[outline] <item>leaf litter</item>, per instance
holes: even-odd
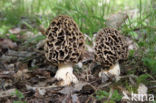
[[[74,67],[74,74],[79,78],[79,83],[77,84],[64,87],[60,87],[56,85],[57,80],[53,78],[56,72],[57,67],[52,65],[46,59],[44,55],[43,47],[44,43],[44,40],[40,40],[39,42],[30,42],[29,38],[34,38],[38,37],[31,32],[27,30],[29,23],[24,23],[28,20],[24,18],[25,22],[20,25],[20,27],[16,27],[9,30],[9,33],[16,35],[18,39],[15,41],[8,39],[0,38],[0,103],[12,103],[15,101],[25,101],[28,103],[97,103],[95,102],[101,103],[106,101],[109,102],[113,97],[114,90],[118,90],[120,95],[123,97],[126,95],[130,96],[129,88],[138,88],[136,92],[141,93],[145,91],[147,93],[149,89],[153,92],[156,92],[153,88],[153,82],[152,85],[146,85],[142,83],[138,85],[136,82],[140,72],[138,68],[146,69],[146,67],[142,66],[142,63],[138,62],[134,66],[133,62],[140,61],[139,58],[132,60],[132,59],[125,61],[121,63],[121,76],[119,81],[115,82],[109,79],[104,83],[103,83],[101,78],[98,78],[98,73],[102,68],[94,62],[94,51],[91,46],[94,46],[94,37],[93,39],[85,35],[86,40],[93,41],[92,45],[86,45],[87,49],[85,53],[83,61]],[[118,13],[109,18],[107,23],[111,26],[111,21],[113,26],[115,22],[116,23],[115,27],[118,29],[127,18],[127,14],[123,13]],[[102,94],[100,95],[105,96],[101,99],[98,99],[97,91],[105,91],[109,93],[108,97]],[[129,41],[130,46],[129,49],[137,50],[136,44],[129,38],[126,40]],[[114,102],[124,103],[130,102],[124,98],[123,98]],[[127,71],[132,71],[136,69],[136,73],[129,75]],[[40,32],[44,33],[44,28],[41,26],[39,26]],[[21,99],[19,95],[20,91],[23,96]],[[24,44],[21,40],[21,37],[23,41],[24,39]],[[24,31],[23,35],[20,34]],[[119,18],[124,20],[118,20]],[[155,81],[153,79],[150,81]],[[151,86],[152,88],[147,88]],[[37,34],[40,36],[40,33]],[[128,82],[128,87],[127,85]]]

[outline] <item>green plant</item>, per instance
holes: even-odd
[[[11,94],[15,96],[19,99],[17,101],[13,101],[13,103],[25,103],[27,102],[21,100],[25,97],[24,96],[23,93],[16,89],[15,93],[13,93]]]
[[[150,68],[151,72],[151,74],[154,74],[152,75],[156,74],[156,60],[155,59],[147,58],[143,58],[143,61],[145,65],[149,68]],[[154,54],[154,53],[153,52],[153,54]]]
[[[133,57],[135,52],[134,50],[130,50],[129,53],[129,57]]]
[[[150,76],[146,74],[144,74],[140,75],[137,79],[137,83],[140,84],[138,83],[143,83],[147,82],[147,78]]]
[[[16,41],[17,39],[16,35],[14,34],[10,34],[9,37],[11,40]]]
[[[154,101],[151,103],[156,103],[156,101]]]
[[[122,97],[118,92],[117,90],[114,90],[111,98],[110,97],[111,102],[112,103],[114,103],[114,101],[120,101]],[[105,91],[100,90],[100,91],[97,92],[97,97],[96,95],[97,99],[101,99],[105,97],[106,98],[108,98],[109,97],[109,93]]]

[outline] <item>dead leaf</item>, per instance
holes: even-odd
[[[95,88],[91,85],[89,84],[87,84],[83,86],[80,92],[83,94],[89,95],[94,93],[95,92]]]
[[[66,95],[64,99],[63,98],[62,103],[80,103],[78,96],[75,94],[68,94],[70,95]]]
[[[0,91],[0,97],[2,98],[10,96],[11,96],[13,95],[11,94],[16,92],[16,89],[11,89],[4,91]]]
[[[74,88],[72,86],[68,86],[59,91],[60,93],[65,94],[71,94],[73,92]]]
[[[72,100],[71,95],[69,95],[65,96],[65,97],[62,101],[62,103],[72,103]]]
[[[39,88],[40,89],[37,89],[40,95],[43,95],[41,96],[45,95],[46,91],[47,90],[43,89]]]
[[[29,31],[25,32],[22,36],[23,39],[25,40],[35,37],[35,34],[32,32]]]
[[[119,13],[111,15],[112,16],[108,17],[108,20],[107,18],[105,23],[107,27],[112,27],[118,29],[125,21],[128,17],[127,13],[125,13],[119,12]]]
[[[72,103],[80,103],[79,99],[77,95],[78,94],[75,94],[71,95],[72,99]]]
[[[28,72],[28,68],[27,64],[21,63],[22,62],[18,62],[17,61],[16,66],[18,70],[17,73],[14,74],[14,77],[19,80],[20,79],[28,78],[31,77],[27,74]]]
[[[12,61],[16,61],[17,59],[17,57],[11,56],[2,55],[0,59],[0,61],[3,61],[3,63],[10,63]],[[9,67],[7,64],[6,68],[8,69]]]
[[[128,49],[131,50],[137,50],[139,48],[137,43],[134,42],[131,38],[127,37],[126,36],[126,40],[128,45]]]
[[[32,90],[40,94],[40,95],[44,95],[48,90],[49,89],[56,88],[57,86],[56,85],[46,86],[48,87],[43,86],[45,87],[33,86],[35,87],[28,85],[26,85],[27,90]]]
[[[13,49],[17,47],[17,45],[14,41],[13,43],[12,40],[8,39],[1,39],[0,37],[0,48],[9,48]]]
[[[10,33],[15,34],[19,34],[21,32],[21,28],[13,28],[9,30]]]
[[[74,92],[80,92],[82,90],[83,86],[84,86],[88,83],[87,82],[83,82],[79,81],[79,83],[75,84],[73,88],[73,86],[67,86],[60,90],[59,93],[64,94],[70,94]]]
[[[23,70],[18,70],[18,72],[14,74],[14,78],[18,79],[16,80],[27,78],[29,77],[26,73],[29,71],[26,69]]]

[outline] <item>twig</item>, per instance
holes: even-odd
[[[113,83],[111,82],[109,82],[105,84],[101,84],[98,88],[98,89],[106,87],[110,85],[111,84]]]

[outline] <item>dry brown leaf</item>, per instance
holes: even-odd
[[[72,99],[72,103],[80,103],[79,99],[77,95],[78,94],[75,94],[71,95]]]
[[[62,103],[80,103],[78,96],[75,94],[68,94],[70,95],[66,95],[64,99],[63,98]]]
[[[18,72],[14,74],[14,78],[18,79],[16,80],[27,78],[29,78],[29,75],[25,74],[29,71],[26,69],[22,69],[24,70],[18,70]]]
[[[13,28],[9,30],[10,33],[15,34],[19,34],[21,32],[21,28],[16,27],[18,28]]]
[[[80,92],[78,91],[82,90],[83,86],[84,86],[88,83],[87,82],[83,82],[79,81],[79,83],[75,84],[73,88],[73,86],[67,86],[59,91],[59,93],[64,94],[71,94],[73,92]]]
[[[22,35],[22,39],[26,40],[31,38],[35,37],[35,36],[33,32],[28,31],[26,32]]]
[[[119,13],[111,15],[112,16],[108,17],[108,20],[107,18],[105,23],[107,27],[112,27],[118,29],[125,21],[128,17],[129,16],[125,13],[119,12]]]
[[[7,96],[11,96],[13,95],[11,94],[16,92],[16,89],[11,89],[4,91],[0,91],[0,98],[9,97]]]
[[[12,49],[17,47],[17,44],[11,40],[9,39],[1,39],[0,37],[0,48],[11,48]]]
[[[137,44],[138,43],[133,42],[135,41],[131,39],[132,38],[126,37],[126,40],[128,45],[128,49],[131,50],[137,50],[139,48]]]
[[[18,70],[17,73],[14,74],[14,77],[19,80],[19,79],[28,78],[29,78],[29,75],[27,74],[28,72],[28,68],[27,64],[21,63],[22,62],[18,62],[17,61],[16,66]]]

